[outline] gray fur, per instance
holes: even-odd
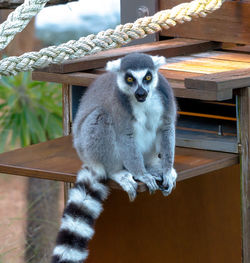
[[[144,182],[151,192],[159,189],[167,196],[174,188],[177,175],[173,167],[174,159],[176,106],[172,91],[167,81],[158,71],[159,66],[165,62],[164,57],[150,56],[136,53],[115,61],[107,63],[107,69],[111,71],[99,77],[88,89],[82,98],[73,125],[73,142],[78,154],[84,165],[77,175],[77,180],[74,188],[70,190],[69,197],[63,216],[61,226],[52,258],[52,263],[63,263],[68,262],[77,263],[82,262],[88,257],[87,244],[94,234],[93,224],[102,211],[102,203],[108,195],[107,187],[102,183],[102,179],[110,178],[119,184],[128,194],[131,201],[136,198],[137,180]],[[151,80],[146,79],[149,75]]]
[[[161,178],[163,193],[167,195],[170,193],[175,184],[176,174],[173,168],[175,140],[175,128],[176,110],[175,101],[172,90],[163,76],[157,72],[159,65],[163,63],[164,57],[152,57],[144,54],[134,53],[116,61],[111,61],[106,67],[112,71],[102,75],[90,86],[82,98],[73,126],[74,146],[84,164],[92,169],[97,168],[103,176],[114,179],[114,175],[117,174],[122,178],[121,186],[128,192],[130,199],[134,199],[136,191],[134,182],[131,176],[135,179],[146,183],[151,193],[159,188],[155,180]],[[136,74],[136,70],[147,69],[152,73],[153,79],[151,83],[147,84],[141,82],[142,87],[150,93],[144,102],[140,102],[136,100],[134,95],[137,88],[136,85],[128,86],[124,80],[125,73],[128,72]],[[125,173],[124,169],[128,171],[128,180],[124,180]],[[148,141],[152,141],[152,145],[147,145]],[[161,159],[157,158],[159,153],[162,157]],[[125,187],[124,182],[131,185]],[[144,141],[144,136],[150,140]]]
[[[151,57],[142,53],[131,53],[123,58],[121,61],[120,68],[121,71],[135,70],[142,69],[149,69],[153,70],[155,67],[155,66]]]

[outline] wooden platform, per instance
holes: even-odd
[[[66,136],[64,137],[9,152],[0,154],[0,173],[4,173],[25,176],[68,182],[75,182],[77,172],[81,166],[81,162],[72,146],[72,136]],[[182,180],[203,174],[233,165],[239,163],[238,155],[226,153],[200,150],[177,147],[176,150],[175,163],[175,167],[178,173],[178,180]],[[144,184],[140,184],[138,191],[144,191],[146,188]],[[117,186],[114,182],[110,182],[112,187],[117,188]]]

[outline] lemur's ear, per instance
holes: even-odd
[[[106,65],[106,70],[109,71],[114,72],[118,72],[120,69],[121,59],[116,59],[118,60],[109,61]]]
[[[158,68],[163,65],[166,64],[166,58],[162,56],[151,56],[151,57],[156,68]]]

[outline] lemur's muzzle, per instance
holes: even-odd
[[[143,102],[145,101],[148,94],[148,93],[145,89],[140,86],[139,86],[135,92],[135,96],[138,102]]]

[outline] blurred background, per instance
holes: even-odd
[[[58,229],[64,201],[63,196],[63,184],[57,182],[0,174],[0,263],[45,263],[49,262],[56,234]],[[32,81],[30,72],[25,72],[16,76],[4,77],[0,78],[0,153],[62,136],[62,103],[61,86],[53,83],[47,83],[36,81]],[[80,0],[66,4],[48,7],[44,8],[29,24],[24,31],[18,34],[7,48],[0,52],[1,57],[20,55],[26,52],[35,51],[50,45],[58,45],[69,40],[97,33],[108,28],[113,28],[120,23],[120,0],[94,0],[90,1]],[[0,23],[4,22],[11,10],[0,10]]]

